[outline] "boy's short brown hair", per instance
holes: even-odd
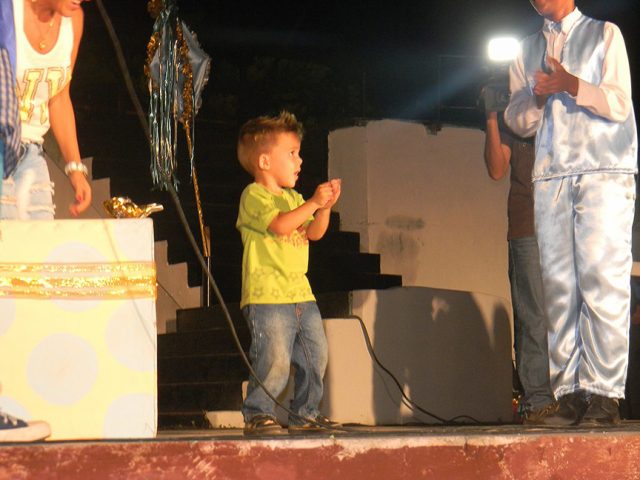
[[[302,125],[291,112],[283,111],[277,116],[271,117],[263,116],[252,119],[248,121],[241,127],[238,138],[237,149],[237,153],[238,159],[243,168],[254,176],[259,156],[270,148],[274,141],[277,134],[282,133],[294,133],[301,141],[304,133]]]

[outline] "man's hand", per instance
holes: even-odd
[[[566,92],[575,97],[578,93],[579,81],[577,77],[568,73],[560,63],[552,57],[548,57],[547,60],[551,73],[540,71],[536,72],[534,76],[535,84],[533,91],[538,98],[538,105],[543,104],[547,96],[557,93]]]
[[[75,171],[77,172],[70,172],[69,179],[74,189],[75,193],[74,203],[69,206],[70,211],[73,216],[77,216],[82,212],[87,209],[91,202],[92,196],[91,188],[84,174],[81,172]]]

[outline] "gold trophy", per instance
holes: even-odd
[[[133,202],[129,197],[114,197],[109,200],[104,201],[103,205],[106,211],[114,218],[145,218],[149,216],[153,213],[163,211],[163,206],[159,204],[153,203],[146,205],[139,206]]]

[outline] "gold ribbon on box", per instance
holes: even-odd
[[[141,298],[156,298],[156,271],[154,262],[114,262],[110,263],[83,263],[73,264],[51,263],[0,263],[0,298],[4,297],[38,299],[103,299],[107,300]]]

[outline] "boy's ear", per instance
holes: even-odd
[[[270,167],[270,159],[268,154],[264,153],[259,156],[258,161],[258,168],[262,170],[268,170]]]

